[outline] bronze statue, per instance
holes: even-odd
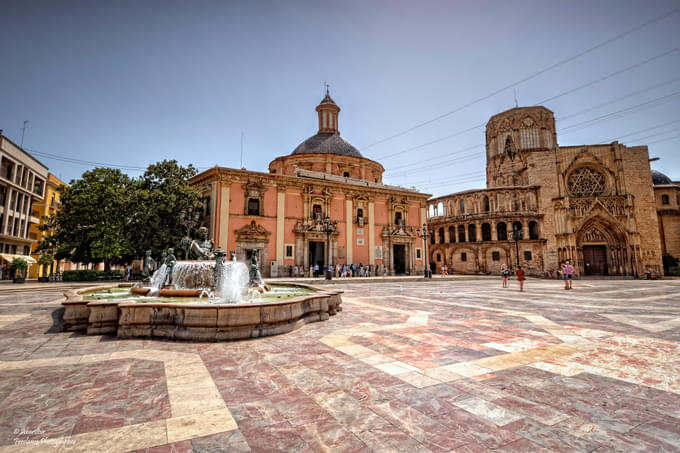
[[[157,265],[156,261],[151,257],[152,251],[147,249],[143,267],[142,276],[144,277],[144,281],[149,281],[154,270],[156,269]]]
[[[172,284],[172,273],[175,265],[177,261],[174,252],[174,248],[168,248],[167,253],[165,260],[167,271],[167,276],[166,280],[168,285]]]
[[[208,239],[208,229],[205,227],[200,227],[198,231],[199,239],[191,241],[189,247],[194,256],[195,256],[199,259],[206,260],[211,260],[216,259],[214,249],[214,242],[210,239]]]

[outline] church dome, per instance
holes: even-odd
[[[291,155],[310,154],[330,154],[356,157],[363,158],[361,154],[355,147],[335,133],[319,133],[309,138],[296,147]]]
[[[672,180],[667,176],[664,174],[660,172],[655,170],[651,170],[653,185],[669,185],[673,184]]]

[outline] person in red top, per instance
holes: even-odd
[[[518,266],[518,268],[515,272],[518,281],[520,285],[520,291],[523,291],[523,288],[525,277],[524,271],[521,266]]]

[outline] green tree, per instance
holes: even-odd
[[[184,167],[178,164],[177,160],[165,160],[149,166],[144,174],[138,181],[139,185],[133,196],[133,217],[131,223],[131,228],[135,235],[130,235],[132,243],[131,247],[134,257],[143,257],[146,250],[152,250],[153,255],[160,255],[163,250],[169,247],[179,248],[180,242],[186,231],[180,220],[182,212],[192,209],[196,212],[200,211],[201,205],[198,195],[188,184],[188,179],[196,174],[197,170],[191,165]]]
[[[61,187],[61,208],[56,215],[54,221],[56,228],[55,236],[44,239],[46,247],[51,246],[63,252],[68,249],[71,261],[86,263],[104,262],[106,271],[110,270],[111,264],[117,262],[130,252],[129,227],[132,216],[131,198],[139,184],[117,169],[97,168],[84,173],[79,180],[71,181],[71,185]]]

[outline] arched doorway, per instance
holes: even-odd
[[[628,254],[626,233],[620,225],[598,216],[591,219],[584,223],[577,235],[578,264],[583,275],[630,275],[630,266]]]

